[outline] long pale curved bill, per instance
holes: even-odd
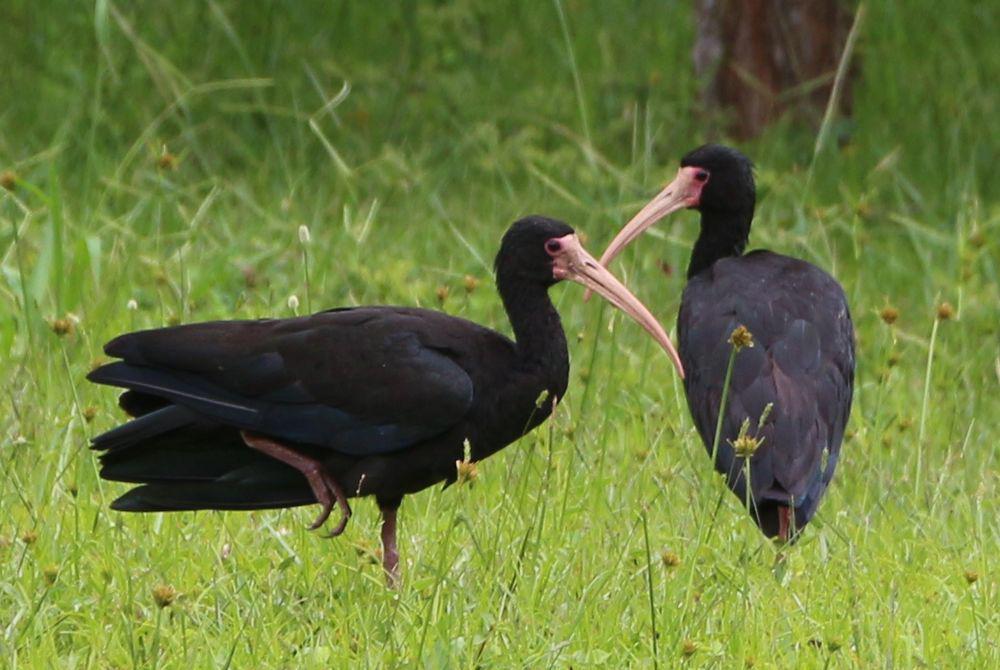
[[[684,378],[684,370],[678,354],[666,332],[646,307],[623,284],[584,249],[575,234],[559,238],[563,251],[554,258],[554,274],[557,278],[573,280],[596,292],[638,323],[655,339],[670,357],[679,375]]]
[[[691,168],[681,168],[674,179],[651,200],[622,228],[602,254],[600,264],[607,267],[624,248],[657,222],[671,213],[688,206],[693,177]],[[589,290],[585,295],[585,300],[589,298]]]

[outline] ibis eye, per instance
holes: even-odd
[[[551,239],[546,242],[545,246],[546,250],[549,254],[555,254],[562,250],[562,246],[559,240],[555,239]]]
[[[700,170],[695,173],[694,177],[697,181],[702,182],[708,181],[709,173],[704,170]]]

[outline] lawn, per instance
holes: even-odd
[[[1000,14],[991,2],[868,2],[858,44],[853,117],[833,124],[829,142],[815,153],[816,129],[783,123],[740,147],[757,162],[759,206],[750,245],[798,255],[831,271],[845,286],[857,328],[858,366],[854,407],[836,481],[799,544],[784,550],[765,540],[710,468],[669,361],[639,328],[569,286],[553,288],[571,344],[571,388],[554,419],[481,465],[476,483],[407,497],[400,514],[404,585],[387,591],[378,564],[378,510],[361,500],[345,536],[329,541],[304,529],[316,510],[125,515],[107,509],[126,486],[101,481],[87,439],[123,420],[113,391],[83,381],[109,338],[126,330],[217,318],[283,316],[337,306],[388,303],[434,307],[510,332],[491,278],[492,257],[509,222],[531,212],[562,218],[584,233],[594,254],[674,172],[679,155],[708,138],[720,114],[699,107],[690,61],[694,21],[686,2],[421,2],[183,3],[10,0],[0,11],[0,172],[0,325],[4,409],[0,418],[0,666],[12,668],[502,668],[727,667],[824,668],[1000,667],[1000,206],[996,173]],[[613,268],[671,329],[697,218],[680,212],[627,252]]]

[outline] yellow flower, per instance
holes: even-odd
[[[899,310],[891,306],[886,306],[879,313],[880,317],[887,325],[891,325],[896,322],[899,316]]]
[[[171,605],[174,601],[177,595],[176,590],[171,585],[161,584],[153,588],[152,594],[154,601],[158,607],[165,608]]]
[[[752,333],[743,325],[739,325],[731,334],[728,341],[737,352],[745,348],[752,348],[754,345]]]
[[[457,476],[457,481],[459,485],[474,483],[478,476],[478,471],[476,463],[471,458],[471,444],[467,438],[464,443],[464,459],[455,461]]]

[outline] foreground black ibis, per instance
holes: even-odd
[[[390,583],[397,581],[396,513],[403,496],[443,481],[452,483],[468,442],[472,461],[481,460],[521,437],[546,419],[567,388],[569,365],[567,346],[560,319],[549,298],[547,289],[562,279],[572,279],[596,291],[643,326],[679,362],[667,335],[645,307],[583,249],[572,228],[561,222],[537,216],[519,220],[505,233],[495,264],[496,282],[516,340],[468,321],[427,309],[382,306],[337,309],[304,317],[273,320],[209,322],[124,334],[105,345],[106,354],[121,359],[93,370],[89,381],[126,388],[119,405],[136,419],[94,438],[104,479],[140,484],[112,502],[113,509],[137,512],[209,509],[242,510],[321,504],[322,510],[310,528],[319,528],[337,506],[341,516],[330,536],[341,534],[351,513],[347,498],[374,495],[382,513],[383,564]]]
[[[601,257],[605,266],[628,244],[665,215],[682,208],[698,209],[701,215],[701,230],[691,256],[678,318],[679,351],[686,374],[684,382],[688,404],[697,429],[710,454],[717,448],[715,464],[765,535],[789,541],[810,521],[833,475],[851,406],[855,363],[853,327],[845,295],[837,281],[821,269],[802,260],[759,249],[744,255],[755,207],[755,187],[751,161],[734,149],[708,144],[683,156],[676,177],[622,229]],[[736,353],[717,447],[715,441],[726,374],[732,349],[731,336],[740,325],[749,331],[753,343]],[[745,482],[745,457],[750,459],[750,497]]]

